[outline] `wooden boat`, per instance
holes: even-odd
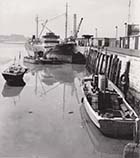
[[[135,126],[136,120],[138,117],[134,110],[131,107],[125,99],[123,95],[119,89],[109,80],[106,80],[104,75],[94,75],[83,79],[82,89],[84,96],[82,100],[82,101],[89,116],[92,121],[101,132],[105,135],[110,137],[119,138],[125,138],[132,139],[133,137],[133,133]]]
[[[61,60],[56,59],[58,58],[40,58],[40,63],[45,64],[63,64],[63,61]]]
[[[36,58],[32,56],[25,56],[23,60],[25,63],[38,64],[40,63],[40,59],[38,58]]]
[[[2,75],[6,81],[8,85],[15,86],[21,86],[25,85],[24,80],[23,82],[23,77],[26,72],[27,72],[28,68],[24,67],[19,64],[15,64],[15,62],[14,60],[14,64],[13,64],[7,68],[7,69],[2,72]]]

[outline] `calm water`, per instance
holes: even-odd
[[[122,158],[123,150],[124,146],[129,142],[125,140],[120,140],[104,137],[90,121],[85,111],[84,106],[80,103],[82,95],[80,88],[81,78],[86,75],[85,67],[80,65],[72,65],[68,64],[62,65],[44,65],[46,66],[26,64],[25,65],[30,68],[28,73],[24,75],[24,80],[27,84],[23,87],[8,87],[5,82],[2,76],[0,75],[0,125],[0,157],[9,157],[16,158],[14,157],[27,158]],[[26,54],[23,45],[8,45],[0,44],[0,68],[1,72],[14,58],[14,56],[18,57],[19,50],[22,52],[22,57]]]

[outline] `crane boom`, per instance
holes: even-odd
[[[48,21],[47,19],[44,24],[41,25],[43,26],[41,31],[39,35],[39,39],[40,37],[42,34],[42,33],[44,30]]]
[[[77,37],[79,32],[83,19],[82,17],[81,19],[76,32],[74,36],[75,36],[75,40]]]

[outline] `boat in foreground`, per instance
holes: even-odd
[[[134,135],[134,131],[136,123],[136,119],[138,119],[138,117],[134,110],[131,107],[127,102],[124,97],[120,90],[109,80],[106,80],[104,75],[93,75],[95,76],[90,76],[83,79],[82,85],[82,89],[84,96],[85,97],[81,100],[84,104],[86,111],[88,114],[91,120],[105,136],[113,137],[115,138],[132,139]]]
[[[7,68],[7,69],[2,72],[2,74],[8,85],[14,86],[18,86],[18,85],[20,86],[25,85],[24,80],[23,82],[23,77],[25,73],[26,73],[28,69],[24,67],[20,66],[22,65],[17,65],[13,64],[12,65]]]

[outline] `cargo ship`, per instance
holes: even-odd
[[[50,31],[51,32],[48,32],[40,38],[36,38],[34,34],[31,40],[30,38],[27,42],[26,41],[25,47],[27,51],[28,54],[29,55],[24,57],[24,62],[34,63],[36,64],[40,63],[40,58],[44,58],[44,54],[45,56],[46,52],[48,52],[55,46],[60,43],[60,36],[56,35],[55,33]]]
[[[73,36],[67,37],[67,20],[68,14],[67,16],[68,8],[66,4],[66,14],[65,33],[65,38],[64,40],[60,42],[60,37],[56,35],[52,32],[43,36],[43,42],[39,39],[40,35],[38,37],[38,32],[37,30],[36,37],[34,35],[31,42],[27,42],[27,43],[25,46],[25,47],[28,53],[30,51],[34,54],[32,55],[28,55],[28,57],[25,57],[24,60],[28,62],[30,56],[31,61],[34,61],[30,63],[39,63],[40,61],[44,61],[43,62],[47,59],[56,59],[63,62],[70,63],[85,64],[85,59],[84,55],[80,52],[79,53],[77,45],[76,40],[78,33],[80,29],[81,24],[83,20],[83,18],[81,18],[80,22],[77,28],[75,25],[76,28]],[[38,17],[37,19],[37,29],[38,27]],[[43,30],[46,23],[43,26]],[[49,37],[51,36],[52,38]],[[42,31],[41,32],[42,34]]]

